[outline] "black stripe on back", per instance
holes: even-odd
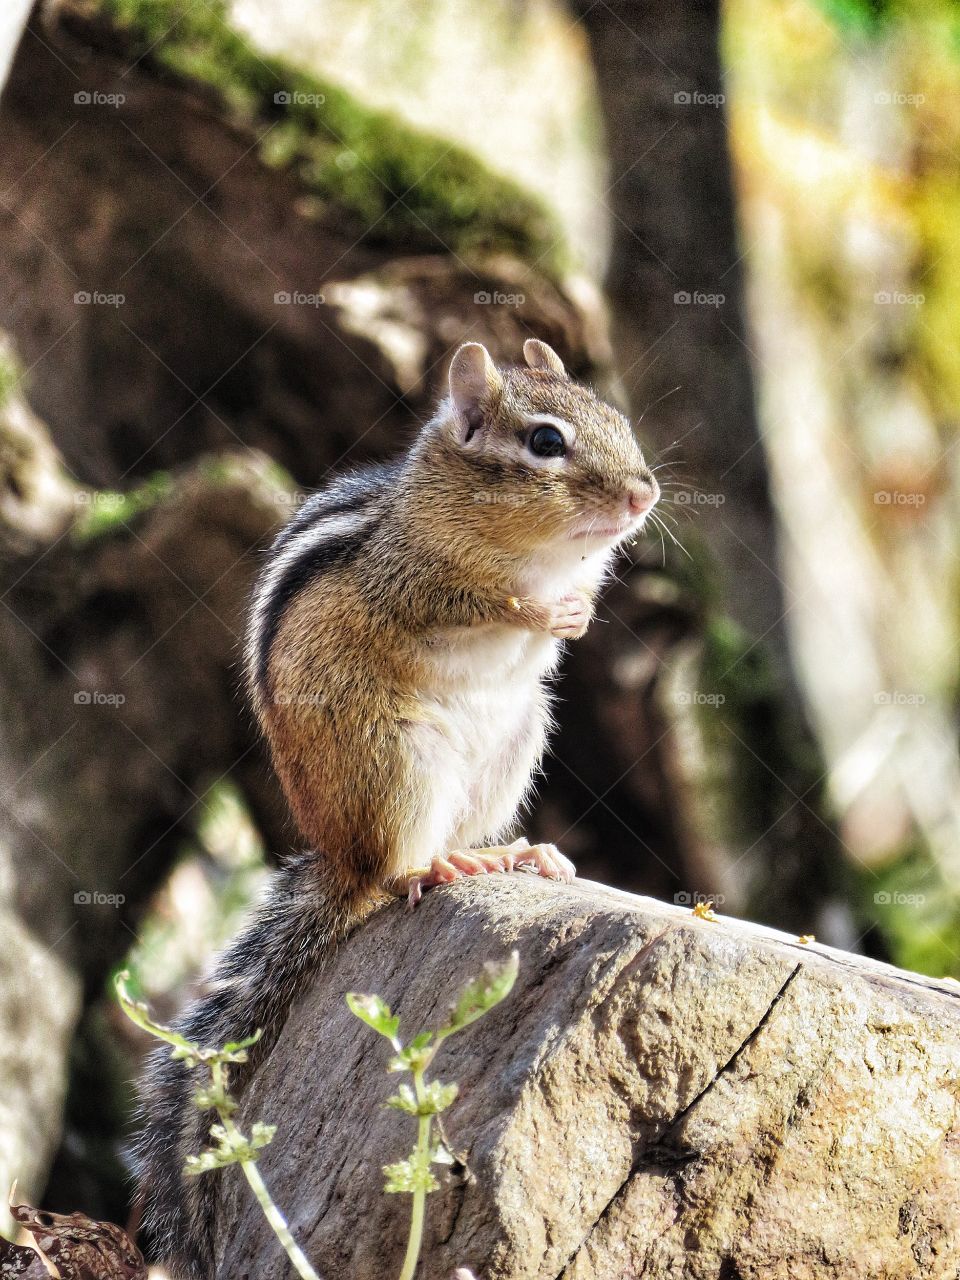
[[[357,494],[347,495],[338,500],[334,500],[332,495],[320,494],[313,496],[304,503],[291,520],[276,537],[269,550],[271,556],[283,550],[294,537],[329,516],[339,515],[359,509],[371,495],[367,494]]]
[[[381,495],[397,477],[402,465],[402,459],[373,464],[339,478],[329,488],[309,496],[276,537],[270,549],[271,554],[281,551],[293,537],[326,517],[360,509],[368,501]]]
[[[274,586],[267,601],[261,626],[256,657],[256,681],[263,690],[267,689],[267,671],[270,653],[285,611],[295,597],[321,575],[343,567],[354,560],[370,536],[368,527],[338,538],[334,538],[317,546],[306,547],[301,554],[290,563]]]

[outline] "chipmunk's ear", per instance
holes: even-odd
[[[523,350],[526,363],[532,369],[550,372],[561,377],[569,377],[559,356],[548,344],[536,339],[527,339],[524,343]]]
[[[478,343],[465,343],[457,350],[450,365],[449,376],[450,395],[462,425],[460,438],[467,443],[483,422],[484,410],[503,390],[502,379],[485,347]]]

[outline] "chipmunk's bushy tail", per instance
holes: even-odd
[[[207,985],[207,993],[190,1006],[174,1026],[186,1038],[205,1047],[218,1047],[263,1031],[246,1064],[231,1068],[230,1090],[237,1095],[276,1042],[292,1006],[327,955],[383,898],[344,884],[316,852],[298,855],[279,871],[259,912],[221,955]],[[214,1273],[214,1218],[218,1173],[184,1176],[185,1156],[198,1154],[207,1144],[214,1113],[198,1111],[192,1097],[197,1084],[196,1073],[170,1057],[169,1046],[161,1045],[151,1053],[140,1087],[140,1131],[132,1149],[151,1252],[180,1280],[210,1280]]]

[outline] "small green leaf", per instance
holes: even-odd
[[[177,1060],[183,1060],[190,1069],[200,1065],[228,1064],[243,1063],[249,1058],[245,1048],[231,1048],[202,1047],[191,1042],[184,1042],[184,1045],[175,1045],[171,1052],[171,1057]]]
[[[225,1085],[216,1085],[211,1082],[207,1082],[197,1088],[193,1096],[194,1105],[200,1110],[214,1109],[221,1113],[232,1114],[239,1105],[227,1091]]]
[[[383,1166],[383,1172],[386,1178],[384,1189],[386,1193],[408,1193],[414,1191],[412,1173],[409,1161],[402,1161]]]
[[[438,1040],[442,1040],[476,1021],[507,996],[515,983],[519,968],[519,954],[515,949],[506,961],[500,963],[488,962],[479,977],[468,984],[452,1006],[449,1020],[437,1033]]]
[[[404,1083],[399,1086],[398,1092],[386,1100],[386,1105],[395,1109],[400,1110],[412,1115],[418,1115],[418,1105],[413,1088],[408,1084]]]
[[[455,1100],[458,1094],[458,1087],[455,1083],[443,1084],[438,1081],[431,1081],[425,1086],[418,1110],[418,1115],[432,1115],[446,1110]]]
[[[201,1046],[189,1040],[171,1028],[153,1021],[145,1003],[134,999],[129,990],[130,973],[126,969],[116,975],[115,986],[118,1001],[125,1014],[138,1026],[152,1036],[172,1045],[171,1058],[184,1061],[190,1069],[200,1065],[244,1063],[248,1059],[247,1049],[259,1040],[262,1032],[259,1028],[254,1034],[239,1042],[229,1043],[221,1048]]]
[[[350,992],[346,996],[346,1001],[351,1012],[370,1027],[391,1041],[396,1041],[399,1028],[399,1017],[392,1015],[388,1005],[378,995],[368,995]]]
[[[273,1125],[269,1125],[258,1121],[253,1124],[251,1131],[251,1145],[257,1150],[261,1149],[270,1143],[273,1139],[276,1132],[277,1126]]]
[[[252,1162],[257,1159],[259,1150],[271,1141],[276,1131],[275,1127],[258,1122],[253,1126],[251,1139],[246,1138],[236,1127],[229,1130],[222,1124],[213,1124],[209,1130],[213,1144],[201,1152],[199,1156],[189,1156],[186,1161],[185,1172],[193,1176],[233,1164]]]
[[[173,1046],[179,1057],[199,1053],[199,1047],[186,1040],[183,1036],[168,1027],[154,1022],[145,1003],[134,999],[129,989],[130,975],[129,970],[123,970],[116,975],[115,986],[118,1001],[125,1014],[138,1026],[152,1036],[165,1041]]]
[[[439,1183],[430,1169],[430,1153],[414,1151],[408,1159],[384,1166],[383,1171],[386,1177],[385,1191],[389,1193],[413,1193],[417,1191],[431,1192],[439,1189]]]
[[[436,1052],[435,1048],[417,1048],[411,1043],[390,1059],[387,1065],[388,1071],[395,1072],[424,1072],[430,1064]]]
[[[435,1115],[449,1107],[457,1096],[458,1088],[455,1084],[445,1085],[433,1081],[424,1085],[420,1100],[409,1083],[400,1085],[397,1093],[387,1099],[386,1105],[419,1117]]]
[[[258,1028],[253,1034],[237,1042],[229,1042],[223,1046],[221,1052],[225,1055],[235,1054],[251,1047],[259,1041],[262,1035],[262,1029]],[[243,1062],[247,1059],[244,1056]]]

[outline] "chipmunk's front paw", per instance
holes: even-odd
[[[576,639],[584,635],[593,615],[593,606],[591,598],[586,592],[574,591],[562,597],[550,605],[550,632],[554,637],[564,639]]]

